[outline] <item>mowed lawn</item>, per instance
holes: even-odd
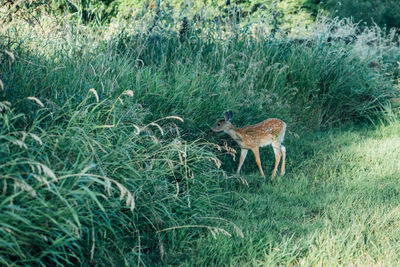
[[[227,187],[231,196],[231,203],[220,204],[226,208],[218,215],[232,221],[231,237],[223,233],[205,235],[197,241],[195,251],[189,251],[195,256],[184,260],[184,265],[219,265],[244,266],[307,265],[328,266],[345,265],[377,265],[384,266],[400,264],[400,166],[400,123],[392,123],[389,125],[358,129],[334,130],[312,134],[302,133],[298,139],[290,135],[284,143],[288,150],[287,174],[282,177],[278,176],[274,183],[264,182],[257,172],[254,157],[249,156],[245,163],[246,168],[240,176],[234,176],[230,179],[233,185]],[[273,158],[271,148],[263,148],[262,161],[266,173],[272,170]],[[191,231],[182,228],[176,231]]]

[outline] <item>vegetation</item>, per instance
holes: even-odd
[[[399,2],[395,0],[373,1],[358,0],[356,1],[347,1],[329,0],[322,4],[322,5],[333,14],[336,16],[345,17],[352,17],[356,23],[360,21],[368,25],[378,25],[390,29],[394,27],[399,28],[400,24],[400,19],[398,15],[400,11],[400,6]],[[320,2],[319,0],[313,1]]]
[[[397,256],[399,251],[398,239],[400,235],[398,228],[399,219],[399,189],[396,178],[400,171],[398,160],[400,144],[398,134],[400,128],[398,121],[385,126],[378,126],[375,130],[359,129],[340,129],[304,135],[297,139],[288,140],[286,147],[290,147],[290,171],[273,184],[264,183],[257,174],[254,160],[251,166],[254,174],[246,176],[247,184],[235,182],[228,209],[222,213],[242,229],[244,238],[238,236],[228,237],[220,235],[215,238],[209,235],[197,240],[191,258],[185,258],[184,266],[203,265],[253,266],[302,265],[308,266],[321,265],[335,266],[342,265],[396,265],[400,262]],[[271,151],[267,166],[272,170],[273,156]]]
[[[78,1],[70,0],[19,1],[11,0],[0,1],[0,6],[6,6],[10,12],[9,18],[15,15],[26,18],[39,15],[44,13],[59,16],[69,14],[71,19],[86,23],[109,23],[114,17],[139,18],[149,11],[161,12],[166,11],[182,16],[193,18],[203,17],[206,12],[208,19],[220,20],[236,14],[238,20],[252,20],[267,16],[273,26],[280,28],[284,32],[291,31],[294,25],[299,24],[309,25],[317,15],[321,13],[330,17],[351,18],[357,23],[361,22],[369,26],[377,25],[389,29],[400,27],[400,19],[397,15],[400,11],[400,3],[396,0],[375,1],[371,0],[340,0],[329,0],[325,1],[317,0],[287,0],[283,1],[271,0],[194,0],[187,1],[171,0],[82,0]]]
[[[278,9],[258,10],[244,19],[233,4],[221,16],[212,12],[224,8],[219,3],[198,13],[177,13],[173,3],[146,8],[154,10],[129,19],[118,17],[102,25],[112,1],[97,1],[105,7],[99,14],[88,0],[70,8],[71,1],[54,1],[59,7],[51,12],[70,10],[72,17],[61,17],[42,10],[42,6],[13,6],[20,16],[12,16],[1,9],[0,18],[5,24],[0,30],[0,189],[0,262],[4,265],[155,265],[264,265],[291,264],[368,265],[396,263],[399,250],[398,190],[395,179],[400,172],[398,163],[399,101],[400,49],[396,31],[385,31],[377,27],[360,28],[347,19],[331,19],[320,16],[311,26],[273,19]],[[234,124],[241,125],[255,123],[270,117],[278,117],[287,122],[289,131],[284,142],[288,151],[287,174],[272,183],[265,182],[258,176],[254,159],[249,155],[240,176],[234,174],[236,145],[226,136],[209,133],[210,126],[228,108],[234,111]],[[272,169],[272,151],[267,148],[260,151],[265,173]],[[237,3],[242,10],[254,2]],[[24,8],[38,11],[24,14]]]

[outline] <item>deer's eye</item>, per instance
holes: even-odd
[[[219,123],[217,123],[217,126],[221,126],[221,124]]]

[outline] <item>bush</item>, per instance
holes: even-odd
[[[352,17],[355,22],[363,21],[370,26],[376,24],[382,27],[386,27],[388,29],[395,27],[400,29],[400,17],[397,15],[400,14],[400,5],[399,1],[393,0],[376,1],[370,0],[359,0],[355,1],[351,0],[344,1],[334,0],[327,0],[323,5],[330,11],[331,15],[335,16],[339,16],[341,18],[348,18]]]

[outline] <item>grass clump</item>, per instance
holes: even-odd
[[[188,225],[205,225],[192,228],[191,235],[196,236],[206,229],[214,231],[218,230],[209,219],[201,219],[217,207],[224,196],[212,177],[218,173],[216,165],[220,164],[218,159],[206,148],[206,144],[184,141],[179,136],[179,128],[174,124],[163,124],[162,120],[142,126],[139,118],[130,116],[128,122],[126,117],[120,116],[123,112],[131,115],[138,107],[129,102],[129,96],[115,100],[107,99],[98,102],[90,93],[72,112],[67,102],[56,112],[48,105],[35,110],[35,119],[28,122],[27,116],[21,113],[15,113],[9,102],[1,102],[1,132],[0,163],[2,195],[1,200],[1,262],[6,265],[15,264],[126,264],[131,261],[146,264],[164,259],[175,246],[171,239],[171,232],[163,229]],[[103,124],[102,120],[109,117],[113,124]],[[165,120],[181,119],[174,116]]]

